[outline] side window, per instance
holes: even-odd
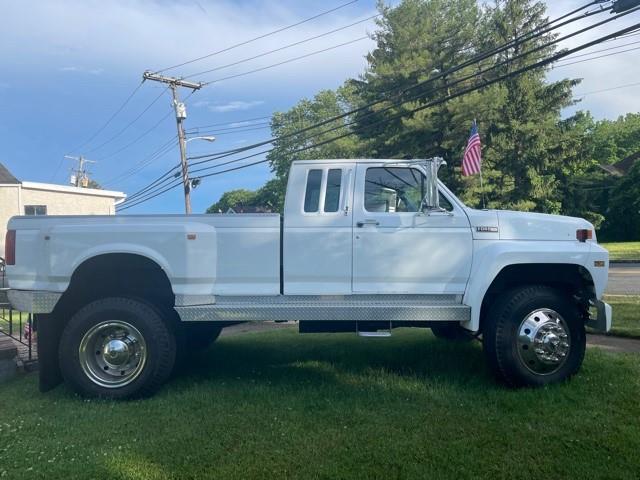
[[[29,216],[40,216],[47,215],[47,206],[45,205],[25,205],[24,208],[24,215]]]
[[[414,168],[402,167],[377,167],[367,169],[365,179],[365,210],[369,212],[418,212],[424,195],[424,176],[420,171]]]
[[[453,212],[453,207],[451,203],[449,201],[442,193],[443,192],[439,192],[439,203],[440,207],[449,212]]]
[[[322,177],[322,170],[318,169],[312,169],[314,170],[309,170],[307,180],[306,190],[304,204],[304,212],[317,212],[319,208],[320,193]]]
[[[324,207],[324,212],[337,212],[339,208],[341,191],[342,169],[330,169],[328,172],[326,189]]]

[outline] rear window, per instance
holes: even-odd
[[[337,212],[339,208],[341,191],[342,169],[330,169],[328,172],[324,208],[324,212]]]
[[[313,170],[309,170],[308,174],[307,181],[304,205],[304,212],[318,212],[322,177],[322,170],[315,169]]]

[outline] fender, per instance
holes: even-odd
[[[85,262],[100,255],[119,253],[140,255],[154,262],[165,271],[175,295],[210,295],[214,284],[217,260],[216,233],[215,227],[201,223],[167,223],[165,224],[153,224],[93,225],[89,233],[79,225],[64,225],[52,228],[49,234],[50,238],[48,248],[58,254],[49,256],[47,279],[50,287],[43,290],[63,292],[68,288],[73,272]],[[144,235],[145,241],[136,241],[139,235]],[[152,236],[155,231],[163,235]],[[128,242],[123,242],[121,238],[127,238]],[[71,244],[76,248],[67,248]]]
[[[572,241],[565,241],[474,240],[474,248],[473,261],[470,278],[463,299],[463,303],[471,307],[471,320],[462,324],[465,329],[476,332],[480,329],[480,316],[483,299],[487,291],[500,272],[509,265],[524,264],[572,264],[586,268],[591,256],[591,243],[587,242],[583,243]]]

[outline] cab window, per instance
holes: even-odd
[[[309,170],[307,180],[304,204],[304,212],[310,213],[313,212],[318,212],[322,177],[322,170],[318,169],[312,169],[314,170]]]
[[[365,210],[369,212],[385,212],[389,213],[404,212],[418,212],[425,193],[425,178],[421,171],[415,168],[397,167],[375,167],[367,169],[365,179]]]

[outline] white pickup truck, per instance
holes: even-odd
[[[299,332],[356,332],[362,336],[388,336],[395,327],[430,327],[436,337],[446,339],[481,338],[488,363],[499,379],[512,386],[535,386],[564,380],[578,371],[585,353],[585,324],[605,333],[611,326],[612,309],[602,299],[608,276],[608,252],[597,244],[592,225],[583,219],[541,214],[470,209],[436,178],[441,158],[418,161],[378,160],[322,160],[293,162],[289,177],[284,216],[269,214],[14,217],[9,222],[6,246],[8,297],[14,308],[36,314],[42,391],[53,387],[63,379],[83,395],[121,398],[151,394],[169,377],[177,358],[214,340],[223,326],[244,321],[299,321]]]

